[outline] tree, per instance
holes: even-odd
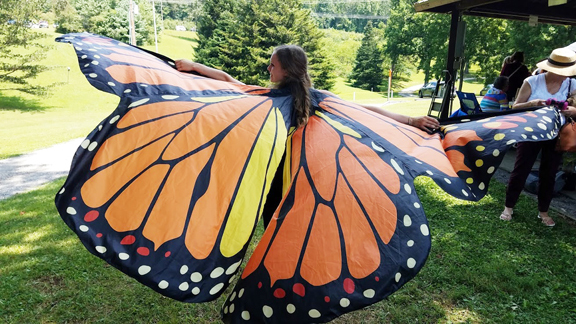
[[[56,0],[54,4],[54,8],[57,13],[57,21],[59,24],[57,31],[62,33],[79,32],[85,31],[106,36],[128,43],[129,41],[129,23],[128,19],[129,5],[129,0]],[[154,42],[154,33],[152,9],[152,4],[146,0],[133,0],[135,4],[139,7],[138,14],[134,15],[136,41],[136,45],[150,44]],[[157,20],[160,19],[157,12]],[[161,28],[157,25],[157,29]]]
[[[524,51],[526,63],[529,67],[535,68],[535,64],[542,59],[547,58],[550,53],[556,48],[564,47],[576,40],[576,26],[569,26],[545,24],[539,24],[536,26],[529,26],[527,22],[509,21],[508,24],[509,41],[504,48],[508,48],[510,53],[506,53],[500,58],[503,60],[505,56],[510,55],[515,51]]]
[[[482,17],[464,17],[467,23],[465,53],[466,60],[469,66],[472,63],[479,67],[478,75],[485,80],[485,83],[492,83],[496,76],[498,76],[501,68],[504,57],[511,54],[502,52],[503,44],[509,43],[510,35],[508,31],[508,25],[509,21]]]
[[[3,0],[0,9],[0,80],[4,87],[1,91],[14,90],[34,94],[41,94],[45,92],[49,86],[42,86],[30,84],[30,80],[48,68],[43,65],[39,64],[40,60],[45,57],[46,47],[38,43],[38,40],[44,36],[40,33],[33,32],[28,26],[29,22],[36,21],[38,16],[41,12],[42,2],[38,0],[30,0],[26,1],[25,5],[19,0]]]
[[[76,10],[69,0],[55,0],[53,3],[53,9],[56,14],[56,22],[58,25],[55,32],[64,33],[62,34],[79,31],[82,29],[82,25],[80,17]]]
[[[215,10],[220,0],[204,1],[204,14],[199,20],[199,43],[195,57],[197,61],[223,70],[245,83],[266,86],[268,82],[268,74],[266,70],[273,48],[282,44],[298,44],[307,52],[310,62],[310,71],[315,88],[330,89],[334,83],[333,67],[322,43],[322,33],[310,18],[310,11],[302,9],[300,2],[296,0],[272,0],[237,2],[229,3],[225,11]]]
[[[362,33],[368,21],[366,18],[346,18],[347,16],[352,17],[355,15],[370,17],[368,16],[382,16],[387,17],[390,13],[390,1],[383,0],[381,1],[360,1],[350,0],[346,1],[340,0],[322,0],[320,1],[306,1],[308,6],[315,14],[315,18],[322,28],[332,28],[354,32]]]
[[[383,69],[383,57],[382,52],[378,45],[378,40],[376,30],[372,27],[372,23],[369,21],[364,30],[364,36],[360,47],[357,53],[354,67],[351,76],[354,86],[369,90],[373,90],[378,91],[384,78]]]

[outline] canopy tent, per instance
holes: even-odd
[[[531,19],[535,22],[568,25],[576,25],[576,1],[572,0],[469,0],[425,0],[415,3],[414,7],[417,12],[425,12],[448,13],[457,10],[466,15],[480,16],[485,17],[527,21]]]
[[[464,27],[461,21],[462,15],[467,15],[514,20],[520,20],[532,23],[546,23],[566,25],[576,25],[576,0],[421,0],[414,4],[416,12],[448,13],[452,15],[446,74],[446,88],[450,89],[455,85],[452,76],[462,61],[462,46],[458,46],[458,42],[464,43]],[[441,109],[440,118],[447,118],[449,114],[450,95],[451,91],[445,91]]]

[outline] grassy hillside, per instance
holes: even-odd
[[[16,91],[0,91],[0,159],[21,154],[76,138],[85,136],[105,117],[117,106],[118,97],[100,91],[92,87],[80,71],[75,53],[71,45],[53,42],[58,35],[51,30],[44,31],[48,36],[41,42],[52,47],[43,63],[52,69],[41,74],[32,83],[46,85],[58,82],[64,83],[55,88],[49,96],[39,97],[21,93]],[[185,32],[167,31],[159,44],[159,53],[175,58],[192,58],[192,49],[196,36],[194,32]],[[155,45],[145,47],[154,51]],[[1,83],[0,89],[5,88]]]
[[[0,158],[1,159],[46,147],[72,139],[85,136],[118,105],[118,97],[97,90],[90,85],[80,71],[74,50],[69,44],[55,43],[53,39],[59,35],[52,30],[40,30],[47,34],[43,43],[52,47],[43,63],[52,69],[39,75],[33,82],[44,85],[60,83],[49,96],[39,97],[25,94],[15,91],[0,90]],[[175,59],[182,58],[193,59],[193,47],[196,46],[197,36],[195,32],[166,30],[161,36],[158,45],[158,52]],[[385,94],[354,88],[347,83],[345,77],[341,75],[332,91],[344,99],[364,104],[382,104],[389,103]],[[402,101],[402,105],[390,105],[387,109],[411,115],[421,115],[426,113],[429,105],[429,101],[414,101],[414,99],[398,98],[391,100]],[[338,39],[345,39],[349,42],[357,42],[358,35],[342,35],[342,33],[333,32],[327,34]],[[423,76],[415,73],[410,81],[402,83],[400,87],[422,84]],[[478,92],[482,85],[465,83],[465,91]],[[149,50],[155,51],[156,45],[143,46]],[[339,49],[337,55],[347,55],[344,49]],[[410,103],[411,109],[406,109],[407,99]],[[1,90],[7,87],[0,83]],[[402,89],[393,89],[396,94]]]

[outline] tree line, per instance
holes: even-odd
[[[306,50],[310,59],[310,71],[315,87],[329,89],[334,85],[336,76],[344,77],[355,86],[376,91],[387,87],[388,69],[393,70],[395,80],[405,80],[414,69],[425,72],[425,81],[440,77],[446,66],[450,15],[415,13],[413,5],[418,0],[385,0],[379,1],[329,0],[192,0],[186,4],[155,2],[156,19],[188,24],[197,27],[199,39],[194,56],[197,61],[225,70],[240,80],[249,84],[266,85],[268,78],[266,68],[273,47],[287,43],[298,44]],[[0,65],[0,81],[25,84],[27,79],[40,72],[44,67],[34,63],[42,54],[43,49],[34,40],[39,36],[25,26],[27,22],[42,19],[57,23],[57,32],[65,33],[86,31],[103,35],[128,43],[128,20],[129,0],[29,0],[24,3],[17,0],[1,0],[0,17],[3,21],[14,20],[14,24],[0,24],[0,54],[5,58]],[[464,60],[467,67],[476,66],[479,75],[489,83],[498,74],[504,57],[517,50],[525,51],[527,64],[531,66],[555,48],[564,46],[576,39],[576,28],[572,26],[549,25],[541,24],[533,27],[523,22],[465,16],[463,20],[468,24]],[[139,13],[135,18],[137,45],[149,44],[154,41],[152,2],[147,0],[132,0],[139,6]],[[336,35],[325,28],[335,28],[351,32],[362,31],[363,37],[359,49],[355,52],[334,47],[340,40],[326,41],[325,34]],[[378,20],[319,16],[318,12],[388,17]],[[28,54],[26,58],[12,49],[19,46],[29,48],[36,46],[37,51]],[[353,68],[343,76],[342,62],[350,62]],[[355,57],[343,59],[343,54]],[[22,85],[20,89],[33,89]],[[161,25],[157,24],[160,36]]]

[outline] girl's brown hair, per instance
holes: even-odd
[[[296,126],[299,127],[307,123],[310,113],[310,108],[311,104],[309,90],[311,86],[311,81],[308,72],[308,60],[306,54],[302,48],[296,45],[282,45],[275,48],[273,54],[276,54],[279,62],[282,68],[286,73],[285,78],[276,84],[276,88],[288,88],[294,99],[294,105],[296,117]]]

